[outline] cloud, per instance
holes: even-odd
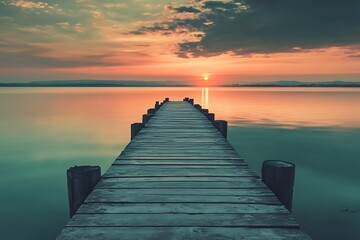
[[[175,8],[173,8],[173,9],[180,13],[200,13],[201,11],[193,7],[183,6]]]
[[[110,60],[115,56],[113,53],[95,54],[91,54],[76,56],[60,56],[60,54],[52,54],[52,50],[46,47],[20,43],[10,42],[0,42],[0,56],[1,68],[48,68],[74,68],[78,67],[101,66],[118,66],[126,64],[121,62]]]
[[[12,5],[23,8],[30,8],[28,9],[35,8],[46,8],[50,6],[48,3],[42,2],[36,2],[20,0],[15,0],[10,4]]]
[[[324,48],[338,46],[352,46],[360,43],[360,16],[359,12],[360,6],[360,0],[346,0],[342,1],[334,0],[276,0],[272,1],[254,0],[209,1],[201,0],[192,0],[187,4],[177,7],[178,12],[189,10],[198,13],[198,18],[178,18],[170,17],[164,21],[157,22],[153,26],[140,28],[138,33],[160,32],[167,35],[180,32],[192,37],[196,35],[197,39],[190,40],[186,38],[178,44],[177,56],[186,58],[190,57],[213,56],[224,54],[243,55],[280,53],[305,51],[311,49]]]

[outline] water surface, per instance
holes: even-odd
[[[0,187],[2,191],[0,210],[2,214],[0,228],[3,239],[54,239],[68,220],[66,181],[66,169],[72,166],[89,164],[100,165],[104,172],[130,140],[130,123],[141,121],[141,116],[149,108],[153,106],[154,101],[168,97],[179,100],[187,96],[216,113],[217,119],[229,120],[229,140],[255,171],[259,174],[262,161],[266,159],[280,159],[293,162],[297,165],[294,199],[294,214],[302,226],[315,239],[357,239],[360,234],[360,170],[360,89],[325,88],[189,88],[0,88]]]

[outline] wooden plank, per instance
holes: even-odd
[[[162,215],[156,214],[77,214],[68,222],[67,226],[96,227],[100,226],[111,227],[161,227],[222,227],[278,227],[297,228],[300,226],[290,214],[262,214],[247,214],[160,214]]]
[[[205,190],[202,194],[196,194],[200,189],[182,189],[180,192],[179,189],[143,189],[140,191],[136,191],[137,189],[130,190],[125,193],[123,188],[122,190],[115,189],[101,189],[95,188],[85,201],[87,203],[98,203],[102,202],[113,203],[245,203],[249,204],[253,203],[262,204],[281,204],[273,194],[259,190],[259,195],[253,191],[259,189],[244,189],[243,188],[244,195],[239,195],[235,194],[231,195],[221,195],[221,193],[217,193],[214,191],[220,189],[213,189],[213,195],[206,193],[209,189],[202,189]],[[188,194],[181,194],[184,190],[193,190],[193,192],[188,192]],[[169,194],[176,192],[180,194]],[[243,189],[237,189],[239,191]]]
[[[104,177],[101,179],[108,181],[117,181],[116,179],[123,182],[134,182],[138,181],[157,182],[208,182],[212,183],[217,182],[244,182],[248,180],[251,181],[256,181],[261,182],[261,180],[257,177],[243,177],[239,176],[235,177],[223,177],[201,176],[178,176],[156,177],[121,177],[117,176],[119,177],[109,178],[104,178]]]
[[[117,165],[113,165],[104,175],[103,177],[121,177],[136,176],[138,177],[155,176],[159,177],[164,176],[214,176],[220,177],[231,176],[237,177],[239,176],[246,177],[253,177],[257,175],[246,166],[206,166],[186,165],[188,166],[182,165],[181,167],[177,166],[176,167],[169,165],[140,167],[136,166],[128,165],[121,166]]]
[[[247,214],[258,213],[267,214],[271,213],[278,214],[289,214],[288,210],[283,205],[273,205],[251,204],[238,204],[206,203],[208,204],[200,203],[161,203],[163,204],[155,203],[117,203],[86,203],[81,206],[77,212],[77,213],[82,214],[148,214],[173,214],[177,213],[184,214],[210,214],[208,213],[229,214],[240,213]]]
[[[152,149],[161,150],[165,148],[166,149],[170,149],[174,148],[178,149],[197,150],[203,150],[209,147],[213,150],[233,150],[235,149],[227,144],[198,144],[194,145],[193,143],[165,143],[161,144],[157,143],[134,143],[127,146],[126,145],[126,149],[141,150],[147,150]]]
[[[131,153],[125,152],[124,151],[122,155],[125,157],[143,157],[148,158],[153,157],[151,158],[158,157],[159,159],[163,158],[174,157],[174,158],[185,157],[191,158],[191,157],[195,158],[204,159],[210,158],[214,159],[225,158],[236,158],[239,156],[235,154],[230,154],[212,153],[214,154],[208,153],[204,154],[198,153],[170,153],[172,152],[159,154],[153,153],[143,153],[139,151]]]
[[[215,182],[197,181],[177,182],[155,181],[148,182],[146,181],[135,181],[131,182],[127,181],[123,181],[122,182],[123,178],[105,178],[97,184],[96,188],[105,188],[114,189],[123,188],[142,189],[149,188],[151,189],[156,188],[179,189],[228,189],[251,188],[262,188],[266,186],[260,181],[256,182],[234,182],[236,181],[228,182]],[[107,181],[109,180],[113,180],[115,179],[119,181]]]
[[[136,159],[132,160],[127,160],[121,159],[123,160],[117,160],[112,164],[115,165],[164,165],[162,164],[171,165],[207,165],[211,166],[228,165],[232,166],[235,165],[243,166],[247,166],[247,165],[244,161],[238,160],[187,160],[189,159],[183,160],[179,159],[171,160],[164,159],[164,160],[153,159],[147,160],[140,160]]]
[[[190,160],[188,161],[202,160],[211,162],[212,161],[222,160],[229,161],[241,161],[244,159],[240,157],[239,156],[233,157],[226,157],[202,156],[189,156],[191,157],[183,156],[177,156],[179,157],[173,156],[138,156],[140,157],[132,156],[126,156],[121,154],[121,155],[118,156],[117,160]]]
[[[181,155],[188,154],[205,156],[210,155],[216,155],[220,157],[223,156],[237,156],[236,152],[233,150],[228,149],[208,150],[206,154],[203,154],[205,148],[201,149],[189,149],[191,150],[185,149],[178,149],[171,151],[168,149],[144,149],[140,151],[135,151],[134,149],[130,149],[126,148],[123,152],[124,155],[143,155],[147,154],[152,155],[156,154],[157,155]]]
[[[241,239],[252,240],[312,240],[304,231],[293,229],[267,228],[257,229],[259,228],[233,228],[229,227],[225,228],[221,227],[143,227],[74,227],[68,227],[63,230],[61,235],[56,239],[61,240],[76,240],[74,239],[91,240],[97,239],[104,240],[116,240],[120,239],[125,240],[133,240],[137,239],[148,240],[158,240],[162,239],[173,240],[181,240],[185,239],[200,240],[208,239],[227,240]]]
[[[135,195],[140,193],[142,195],[148,195],[157,196],[168,195],[177,196],[175,195],[186,196],[237,196],[272,196],[273,194],[268,188],[264,187],[262,188],[246,188],[224,189],[183,189],[182,188],[180,192],[179,189],[175,189],[169,188],[171,189],[162,188],[144,189],[140,190],[136,189],[128,189],[130,188],[120,190],[118,189],[97,188],[92,191],[96,195],[102,194],[107,195],[112,197],[116,197],[116,195],[123,196]]]
[[[205,178],[205,179],[197,177],[198,178],[184,178],[178,177],[172,178],[166,177],[160,178],[156,178],[103,178],[96,186],[96,188],[115,188],[113,189],[120,188],[142,189],[149,188],[163,188],[172,189],[170,188],[179,189],[183,188],[190,189],[214,189],[221,188],[219,189],[248,188],[262,188],[266,187],[264,183],[260,180],[255,178],[249,178],[245,177],[237,178],[226,179],[220,178]]]

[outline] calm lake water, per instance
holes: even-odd
[[[268,159],[278,159],[290,161],[297,164],[294,199],[294,214],[301,225],[315,240],[359,239],[360,233],[360,89],[326,88],[246,88],[65,88],[0,88],[0,203],[1,221],[0,225],[1,239],[37,239],[54,239],[68,220],[66,180],[66,169],[75,165],[100,165],[104,172],[130,140],[130,123],[141,121],[141,115],[157,101],[169,96],[172,100],[180,100],[184,97],[191,97],[216,114],[216,119],[229,120],[229,140],[255,171],[259,174],[262,161]]]

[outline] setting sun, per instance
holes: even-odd
[[[209,74],[205,73],[203,75],[202,73],[202,78],[204,81],[208,81],[209,79]]]

